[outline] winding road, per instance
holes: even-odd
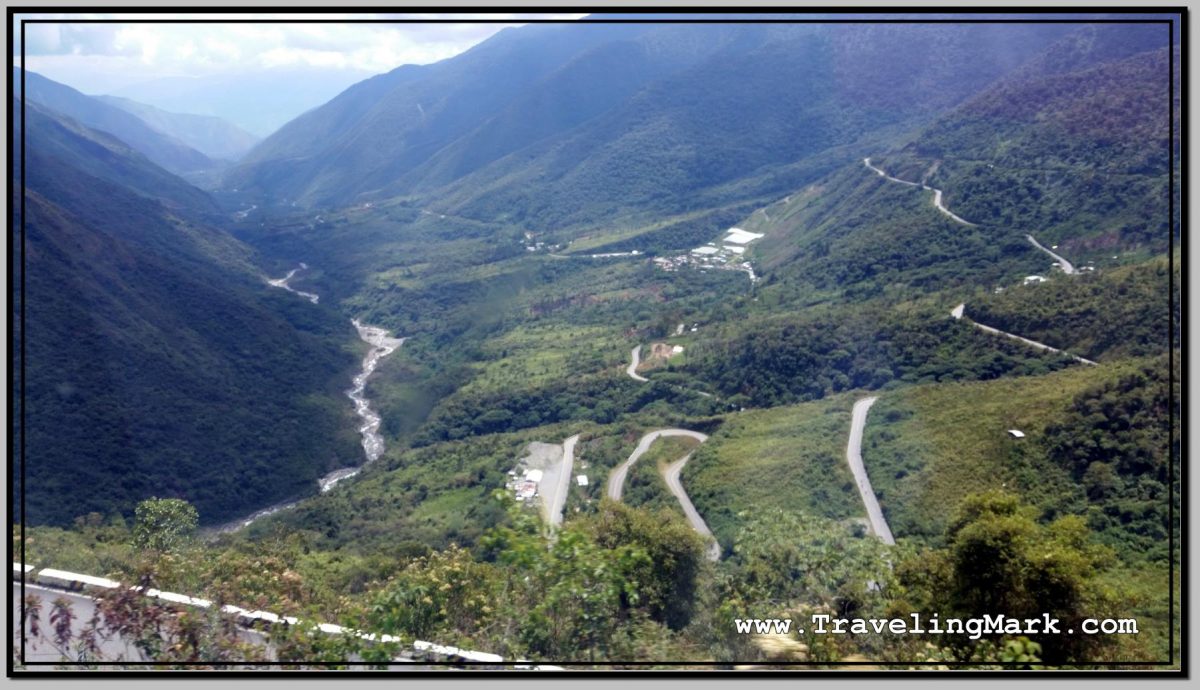
[[[869,157],[863,159],[864,165],[869,169],[875,172],[880,176],[890,181],[897,183],[914,187],[922,187],[923,185],[919,183],[904,180],[890,176],[883,170],[871,164]]]
[[[959,223],[968,226],[975,226],[976,224],[966,220],[950,211],[944,204],[942,200],[943,195],[943,191],[929,186],[923,182],[919,183],[904,180],[890,176],[886,172],[870,163],[870,157],[863,159],[864,165],[869,169],[888,180],[897,183],[920,188],[934,193],[933,198],[934,206],[942,213]]]
[[[562,525],[563,519],[563,511],[573,470],[574,460],[574,449],[580,437],[580,433],[566,439],[563,444],[562,460],[554,488],[555,493],[549,500],[549,513],[548,520],[551,526],[556,528]]]
[[[640,356],[641,344],[632,349],[631,354],[631,363],[626,369],[626,373],[635,380],[641,382],[648,382],[648,379],[637,374],[636,370],[640,363]]]
[[[939,189],[928,186],[925,182],[937,166],[937,162],[925,175],[920,183],[904,180],[890,176],[883,170],[873,165],[869,157],[863,159],[864,166],[888,180],[897,183],[920,188],[934,192],[933,201],[936,208],[944,214],[961,224],[974,227],[976,224],[966,220],[950,211],[943,203],[943,191]],[[1032,235],[1026,233],[1026,238],[1034,247],[1055,259],[1065,274],[1070,275],[1077,273],[1073,265],[1063,257],[1039,243]]]
[[[953,318],[965,321],[986,332],[999,335],[1020,341],[1026,344],[1039,349],[1068,356],[1081,363],[1092,366],[1098,366],[1097,362],[1075,355],[1034,340],[1000,330],[996,328],[982,324],[964,316],[965,303],[956,306],[950,313]]]
[[[1072,264],[1064,258],[1051,250],[1042,245],[1031,235],[1027,234],[1026,238],[1033,246],[1057,260],[1061,268],[1065,274],[1070,275],[1077,273]]]
[[[693,455],[690,453],[684,457],[668,466],[665,470],[663,475],[670,491],[677,499],[682,507],[689,522],[694,530],[709,540],[709,545],[706,551],[706,556],[709,560],[714,562],[719,560],[721,555],[721,547],[688,497],[681,483],[680,476],[684,467]]]
[[[858,400],[853,406],[851,428],[846,453],[847,461],[854,476],[860,494],[867,511],[871,532],[887,545],[894,545],[895,541],[884,517],[866,472],[861,455],[861,443],[867,415],[871,406],[876,402],[877,398],[873,396]]]
[[[660,429],[645,434],[626,461],[612,471],[608,479],[607,490],[608,497],[620,502],[623,491],[623,486],[628,473],[637,460],[648,451],[653,442],[662,437],[690,437],[702,443],[708,439],[708,435],[698,432],[681,429]],[[680,503],[693,529],[702,535],[712,540],[705,555],[711,560],[719,560],[721,551],[712,534],[683,489],[680,479],[680,473],[693,454],[689,453],[684,457],[668,466],[664,472],[664,477],[671,492]]]

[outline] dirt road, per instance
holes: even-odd
[[[551,488],[553,493],[545,494],[544,500],[548,508],[548,521],[551,526],[556,528],[562,525],[563,519],[563,511],[573,471],[574,459],[574,449],[581,435],[577,434],[566,439],[563,444],[562,459],[559,465],[556,480]],[[545,474],[551,474],[548,470]]]
[[[626,461],[616,468],[609,477],[607,488],[607,495],[614,500],[621,500],[625,479],[630,469],[637,460],[648,451],[653,442],[661,437],[688,437],[693,438],[703,443],[709,437],[705,434],[688,430],[672,428],[674,429],[662,429],[649,432],[641,438],[636,448]]]
[[[708,435],[698,432],[681,429],[660,429],[645,434],[627,460],[615,469],[609,477],[607,488],[607,497],[620,502],[626,477],[630,469],[658,438],[683,436],[693,438],[702,443],[708,439]],[[713,540],[705,553],[708,558],[713,561],[720,559],[720,547],[686,494],[679,479],[679,475],[692,454],[689,454],[667,467],[664,476],[671,492],[679,501],[692,527],[703,536]]]
[[[943,194],[942,190],[928,186],[924,181],[920,183],[913,182],[893,177],[889,175],[883,170],[871,164],[869,157],[863,159],[864,165],[869,169],[888,180],[900,184],[916,187],[933,192],[933,202],[935,207],[941,212],[962,225],[975,226],[975,224],[960,217],[949,210],[944,204],[942,200]],[[930,173],[927,173],[923,180],[927,178]]]

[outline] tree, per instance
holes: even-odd
[[[683,519],[666,510],[652,512],[605,499],[600,504],[599,513],[590,523],[593,535],[598,544],[611,550],[626,546],[643,550],[649,558],[642,562],[643,572],[635,573],[642,605],[647,608],[652,618],[676,630],[683,628],[692,616],[698,576],[703,565],[705,542]]]
[[[966,497],[946,532],[947,549],[922,555],[925,573],[933,573],[925,582],[928,610],[939,610],[946,617],[969,618],[1000,614],[1010,618],[1040,618],[1045,614],[1060,621],[1061,633],[1032,633],[1029,640],[1041,646],[1041,658],[1048,663],[1099,661],[1106,645],[1114,644],[1104,636],[1069,634],[1068,629],[1080,630],[1084,618],[1101,617],[1115,605],[1096,576],[1116,559],[1110,548],[1092,544],[1085,523],[1079,516],[1067,515],[1047,524],[1037,523],[1034,508],[1022,504],[1013,494],[993,491]],[[966,660],[978,645],[959,635],[947,637],[947,645]],[[996,634],[979,643],[1001,644],[1003,635]]]
[[[487,627],[494,609],[494,568],[489,565],[475,562],[470,553],[452,544],[449,549],[413,560],[403,571],[389,581],[384,589],[376,595],[368,616],[368,628],[374,631],[420,639],[441,638],[460,635],[462,631],[476,632]]]
[[[140,550],[148,550],[164,552],[175,551],[189,543],[194,536],[198,526],[198,513],[190,503],[181,499],[161,499],[153,497],[139,503],[135,511],[135,523],[133,533],[133,545]]]
[[[650,558],[643,549],[628,544],[608,549],[597,542],[590,528],[580,521],[568,522],[556,535],[548,549],[538,519],[510,503],[512,527],[497,527],[481,541],[486,553],[498,563],[503,580],[497,584],[501,594],[496,604],[503,607],[499,629],[507,632],[498,641],[515,638],[529,654],[549,659],[612,658],[623,627],[631,617],[631,607],[641,605],[641,583],[637,577],[647,572]]]
[[[802,603],[829,607],[842,615],[850,615],[867,605],[874,591],[886,590],[890,575],[887,548],[877,538],[859,535],[852,526],[801,512],[778,509],[753,516],[738,534],[733,549],[748,598],[785,604]]]

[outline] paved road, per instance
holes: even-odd
[[[893,177],[889,175],[881,169],[871,164],[869,157],[863,159],[863,162],[866,167],[875,172],[880,176],[888,180],[893,182],[915,187],[920,187],[923,186],[919,183],[908,181]]]
[[[632,349],[631,354],[631,364],[627,367],[626,372],[632,379],[642,382],[648,382],[647,378],[643,377],[636,373],[636,369],[640,363],[640,354],[641,344]]]
[[[681,471],[693,455],[690,453],[684,457],[668,466],[663,474],[670,491],[678,500],[694,530],[709,539],[710,543],[706,553],[707,559],[714,562],[719,560],[721,555],[721,548],[704,521],[695,508],[682,486],[680,479]]]
[[[1049,255],[1058,261],[1061,268],[1065,274],[1070,275],[1076,273],[1072,264],[1064,258],[1051,250],[1042,245],[1031,235],[1026,234],[1026,237],[1029,242],[1038,249]]]
[[[581,435],[577,434],[566,439],[563,444],[562,461],[559,468],[557,480],[553,488],[555,493],[550,499],[549,522],[554,528],[561,525],[563,521],[563,511],[573,471],[574,457],[574,449]]]
[[[1081,363],[1092,366],[1097,366],[1097,362],[1066,352],[1043,343],[997,329],[980,323],[964,317],[965,304],[960,304],[951,311],[951,315],[956,319],[964,319],[976,327],[986,332],[999,335],[1020,341],[1026,344],[1039,349],[1068,356]]]
[[[645,434],[627,460],[615,469],[609,477],[607,488],[608,497],[617,501],[621,500],[625,479],[630,469],[642,455],[648,451],[653,442],[662,437],[691,437],[702,443],[708,439],[708,435],[698,432],[681,429],[660,429]],[[693,529],[712,540],[706,554],[709,559],[714,561],[720,559],[720,547],[691,502],[683,488],[679,478],[681,471],[691,457],[691,452],[683,458],[668,466],[664,473],[664,477],[672,494],[678,499]]]
[[[625,479],[630,469],[637,460],[648,451],[653,442],[661,437],[690,437],[702,442],[706,441],[708,436],[702,433],[683,429],[660,429],[645,434],[640,440],[636,448],[626,461],[616,468],[609,476],[607,488],[607,495],[614,500],[620,501],[622,495]]]
[[[883,515],[865,469],[861,455],[861,441],[869,408],[876,402],[877,397],[868,397],[859,400],[853,405],[851,429],[846,454],[847,460],[866,508],[872,533],[879,537],[885,544],[894,545],[895,541]]]
[[[904,180],[890,176],[886,172],[870,163],[870,158],[863,158],[863,162],[866,167],[888,180],[897,183],[920,188],[934,192],[933,201],[936,208],[941,212],[957,222],[969,226],[975,226],[975,224],[968,221],[953,213],[944,205],[942,200],[943,194],[942,190],[935,188],[929,186],[923,182],[919,183]]]

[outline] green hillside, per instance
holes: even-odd
[[[136,502],[154,496],[178,496],[195,503],[205,522],[215,522],[282,499],[315,491],[315,479],[330,469],[357,461],[360,454],[342,393],[357,359],[347,347],[355,335],[343,318],[265,285],[250,249],[207,222],[212,203],[201,193],[111,138],[31,107],[27,117],[24,220],[25,313],[25,519],[32,524],[68,524],[87,513],[131,515]]]

